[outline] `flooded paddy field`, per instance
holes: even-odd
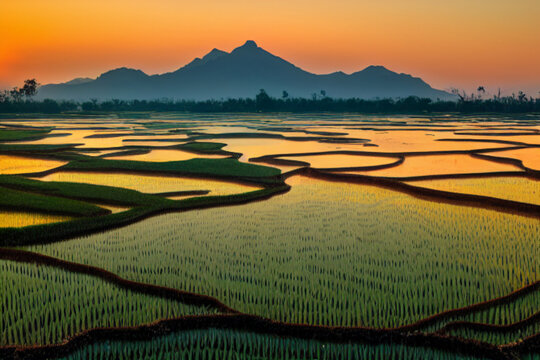
[[[372,116],[325,114],[194,114],[174,113],[120,114],[80,118],[2,119],[0,127],[0,185],[0,305],[0,357],[15,346],[63,344],[65,359],[108,358],[164,358],[180,350],[187,358],[352,358],[356,356],[373,359],[403,358],[470,359],[493,358],[498,354],[534,359],[534,342],[540,331],[540,116]],[[202,344],[212,343],[211,350],[200,354]]]

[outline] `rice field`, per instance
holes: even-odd
[[[462,151],[498,148],[510,150],[484,152],[488,155],[522,160],[525,166],[540,171],[538,148],[510,149],[517,146],[503,141],[540,143],[538,118],[478,116],[369,116],[349,114],[230,114],[138,113],[99,118],[14,120],[5,124],[54,127],[49,138],[1,145],[0,153],[17,153],[19,144],[82,144],[73,150],[57,150],[46,155],[60,160],[42,160],[24,156],[0,155],[0,174],[20,174],[47,171],[75,160],[82,172],[58,171],[37,180],[105,185],[161,195],[163,199],[111,189],[93,189],[97,193],[79,197],[113,212],[71,217],[13,210],[7,195],[0,213],[0,230],[8,238],[40,238],[39,231],[70,235],[71,239],[19,248],[61,259],[99,267],[126,279],[210,296],[235,310],[282,322],[332,326],[363,326],[381,328],[405,326],[438,313],[498,298],[540,280],[540,222],[538,218],[423,199],[381,187],[315,179],[299,174],[283,180],[292,188],[287,192],[241,205],[189,210],[190,204],[211,205],[214,198],[193,199],[178,192],[208,190],[210,196],[242,194],[262,187],[218,180],[129,173],[83,172],[93,167],[91,159],[77,154],[100,156],[132,149],[147,150],[146,154],[108,157],[104,159],[145,161],[137,169],[164,162],[203,158],[220,159],[228,156],[195,154],[165,146],[201,140],[228,144],[222,149],[241,154],[240,162],[266,155],[285,154],[278,159],[299,160],[319,169],[380,166],[397,162],[401,152],[411,152],[400,165],[380,170],[338,172],[396,178],[410,185],[459,193],[480,195],[540,205],[540,183],[530,171],[528,177],[514,176],[453,178],[434,180],[407,180],[418,176],[527,171],[516,166],[476,158]],[[135,326],[180,316],[217,314],[213,308],[195,306],[122,288],[97,277],[30,263],[0,260],[0,358],[3,346],[57,344],[89,328]],[[149,340],[115,339],[85,344],[61,359],[357,359],[473,359],[457,352],[399,344],[370,345],[361,340],[343,344],[228,329],[204,328],[196,330],[172,331]],[[540,290],[525,295],[464,314],[441,318],[418,329],[497,345],[513,343],[540,332],[540,321],[508,331],[476,330],[451,324],[467,322],[495,325],[513,325],[540,312]],[[66,203],[80,193],[61,184],[55,187],[6,180],[15,199],[40,197],[40,205],[49,205],[54,196]],[[382,156],[330,154],[301,156],[303,153],[341,151],[387,152]],[[268,133],[297,139],[225,137],[227,133]],[[110,206],[129,196],[136,200],[129,206]],[[76,226],[95,232],[73,238]],[[270,165],[286,172],[302,166]],[[524,354],[523,359],[540,360],[538,354]],[[280,183],[274,172],[268,186]],[[459,152],[438,154],[417,154],[430,151]],[[64,222],[44,227],[10,229]],[[223,197],[221,206],[232,198]],[[239,169],[223,167],[233,173]],[[365,139],[347,143],[343,140]]]
[[[210,195],[224,195],[247,192],[260,188],[255,186],[214,180],[191,178],[170,177],[157,175],[140,175],[115,173],[111,174],[105,173],[73,172],[56,172],[39,179],[45,181],[54,181],[84,183],[99,185],[103,185],[126,188],[145,193],[159,193],[198,190],[210,190]]]
[[[492,178],[479,178],[457,179],[425,180],[407,182],[411,185],[446,191],[486,196],[515,201],[540,205],[540,181],[521,177],[496,177]]]
[[[538,261],[540,224],[537,220],[483,209],[464,207],[420,200],[400,193],[375,187],[328,182],[296,176],[287,180],[292,187],[288,193],[264,201],[241,206],[193,211],[160,216],[120,229],[54,244],[30,247],[26,249],[69,260],[102,267],[127,278],[213,296],[237,310],[282,321],[326,325],[392,327],[407,324],[439,312],[499,297],[538,279],[540,265]]]
[[[410,347],[398,344],[394,345],[340,344],[322,342],[314,340],[305,340],[293,338],[281,338],[273,336],[229,330],[213,329],[205,329],[180,332],[157,338],[151,341],[144,341],[122,342],[113,340],[90,345],[66,357],[60,359],[65,360],[120,360],[137,359],[141,360],[178,359],[204,360],[209,359],[259,360],[268,359],[278,360],[287,359],[317,359],[321,360],[348,359],[361,359],[380,360],[395,359],[412,360],[421,358],[439,360],[477,360],[482,359],[420,347]]]
[[[49,160],[9,155],[0,155],[0,174],[17,174],[34,173],[46,171],[55,168],[59,167],[68,163],[55,160]]]
[[[382,177],[393,177],[397,178],[436,175],[483,173],[489,172],[522,171],[516,166],[509,164],[496,163],[491,161],[475,158],[469,155],[454,154],[452,155],[436,155],[414,156],[408,156],[403,163],[395,167],[378,170],[350,172],[354,174]]]
[[[432,332],[439,331],[447,324],[457,321],[465,321],[475,323],[479,323],[497,325],[510,325],[526,319],[532,316],[540,311],[540,289],[507,303],[491,306],[487,309],[482,310],[478,310],[466,315],[454,316],[439,321],[422,329],[423,331]],[[511,343],[535,334],[540,331],[540,322],[537,321],[523,328],[505,332],[487,331],[481,331],[464,328],[447,331],[446,333],[465,338],[477,340],[494,344],[504,344]]]
[[[46,224],[59,222],[68,221],[72,219],[71,217],[65,216],[46,214],[34,212],[21,211],[7,210],[0,210],[0,228],[18,227],[22,227],[26,226]]]
[[[45,266],[0,260],[0,332],[0,346],[13,345],[55,344],[86,329],[101,327],[133,326],[151,322],[163,318],[212,313],[211,309],[183,304],[179,302],[131,292],[94,277]]]

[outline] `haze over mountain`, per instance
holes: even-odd
[[[111,99],[157,99],[164,98],[175,99],[198,100],[254,97],[261,89],[265,89],[270,96],[281,97],[284,90],[292,97],[311,98],[313,93],[320,94],[322,89],[328,96],[335,98],[400,98],[412,96],[446,99],[454,97],[449,93],[434,89],[422,80],[407,74],[398,74],[380,66],[370,66],[361,71],[350,74],[341,72],[319,75],[308,72],[264,50],[253,41],[249,41],[229,53],[215,49],[202,58],[197,58],[183,67],[173,72],[156,75],[148,75],[140,70],[125,68],[115,69],[102,74],[97,79],[79,78],[66,83],[45,85],[39,91],[38,98],[83,100],[94,99],[102,100]]]

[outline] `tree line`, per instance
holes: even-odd
[[[33,113],[96,112],[143,111],[168,112],[174,111],[181,112],[346,112],[369,113],[423,113],[446,112],[477,113],[517,113],[540,112],[540,98],[528,97],[520,91],[517,95],[507,96],[496,95],[490,98],[483,98],[481,94],[484,87],[479,87],[478,94],[468,94],[455,90],[456,100],[435,100],[413,96],[400,99],[378,99],[368,100],[356,98],[342,99],[331,98],[321,91],[320,96],[312,96],[312,98],[290,98],[285,90],[281,98],[270,97],[263,88],[254,98],[246,98],[198,101],[162,99],[158,100],[120,100],[116,99],[103,101],[92,100],[80,102],[70,101],[60,101],[48,99],[37,101],[32,99],[38,90],[38,83],[34,79],[26,81],[23,87],[0,93],[0,113]]]

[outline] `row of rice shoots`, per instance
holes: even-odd
[[[491,177],[489,178],[449,179],[416,181],[408,183],[412,185],[446,191],[486,196],[527,203],[540,205],[540,181],[521,177]]]
[[[126,360],[130,359],[149,360],[187,359],[194,360],[235,360],[274,359],[278,360],[293,359],[314,359],[321,360],[354,359],[386,360],[391,359],[409,360],[418,359],[451,360],[466,360],[481,359],[424,347],[411,347],[398,344],[371,345],[350,343],[344,344],[327,343],[314,340],[303,340],[295,338],[286,338],[225,329],[203,329],[174,333],[170,335],[156,338],[150,341],[134,341],[130,342],[112,341],[98,343],[90,345],[62,359],[67,360]]]
[[[500,297],[537,280],[540,270],[538,237],[540,226],[539,220],[483,209],[457,206],[418,199],[401,193],[375,187],[323,181],[294,176],[287,181],[293,186],[288,193],[264,201],[239,206],[200,210],[160,216],[115,230],[48,245],[32,246],[27,249],[67,260],[99,266],[132,280],[161,285],[212,296],[240,311],[288,322],[326,325],[392,327],[408,324],[437,313]],[[496,322],[527,318],[533,306],[527,302],[515,308],[507,308],[490,320]]]
[[[11,345],[32,345],[57,343],[86,329],[101,327],[133,326],[153,322],[160,319],[189,315],[195,315],[213,313],[212,309],[188,305],[174,301],[129,291],[95,277],[46,266],[0,260],[0,346]]]

